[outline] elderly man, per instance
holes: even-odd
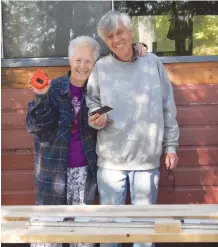
[[[96,192],[97,185],[96,176],[97,169],[96,165],[97,159],[96,150],[96,137],[97,131],[88,125],[88,110],[85,100],[87,80],[96,61],[100,55],[100,45],[96,40],[88,36],[80,36],[71,41],[68,48],[68,54],[70,66],[70,71],[66,74],[58,78],[52,80],[45,88],[39,89],[33,86],[32,87],[36,94],[36,98],[28,104],[27,123],[28,131],[34,135],[35,167],[36,204],[41,205],[64,205],[93,204]],[[32,246],[39,247],[59,247],[63,245],[56,243],[33,243]],[[147,55],[141,43],[135,46],[141,55]],[[94,246],[94,244],[75,243],[70,245],[71,247],[86,246]]]
[[[102,17],[98,24],[98,34],[105,42],[111,52],[109,55],[99,60],[95,65],[88,80],[86,101],[90,113],[106,105],[114,109],[106,114],[101,114],[97,113],[89,117],[89,125],[98,130],[97,143],[98,165],[97,177],[100,199],[100,204],[125,204],[127,188],[127,180],[129,180],[131,197],[131,203],[134,205],[140,205],[155,204],[157,199],[159,176],[160,156],[164,147],[166,169],[172,169],[176,167],[178,160],[176,152],[176,148],[178,145],[179,131],[176,119],[176,109],[174,101],[172,87],[165,70],[158,57],[153,54],[149,54],[144,57],[139,57],[132,45],[132,27],[131,18],[126,14],[115,11],[110,11]],[[151,246],[151,243],[137,244],[134,245]],[[107,119],[113,119],[113,123]]]

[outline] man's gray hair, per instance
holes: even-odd
[[[99,43],[93,38],[89,36],[78,36],[78,37],[70,41],[68,48],[68,58],[72,57],[74,54],[76,48],[78,47],[89,46],[93,48],[93,53],[95,61],[99,58],[100,54],[100,50],[101,48]]]
[[[128,31],[132,30],[132,22],[131,18],[128,14],[119,12],[120,11],[109,11],[102,17],[98,23],[97,30],[99,36],[103,39],[104,39],[104,36],[107,36],[116,31],[119,27],[119,23],[121,20],[123,24]]]

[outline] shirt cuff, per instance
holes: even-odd
[[[165,149],[164,153],[176,153],[176,146],[166,146]]]

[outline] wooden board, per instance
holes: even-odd
[[[16,190],[16,188],[15,187],[13,191],[2,191],[1,194],[1,201],[2,205],[35,205],[35,191],[33,190]]]
[[[4,191],[21,190],[32,190],[35,188],[34,177],[34,171],[32,170],[12,170],[14,171],[8,170],[3,170],[1,173],[2,190]]]
[[[194,125],[205,125],[218,124],[218,105],[203,105],[195,106],[178,106],[177,109],[177,118],[178,124],[181,126]],[[2,115],[2,126],[1,124],[2,129],[21,129],[26,128],[26,116],[27,112],[26,109],[17,109],[13,110],[11,109],[9,113],[9,110],[3,110]]]
[[[209,105],[201,105],[181,106],[177,106],[177,118],[178,124],[181,126],[194,125],[203,125],[218,124],[218,103],[217,105],[213,105],[211,104]]]
[[[183,146],[217,146],[218,144],[218,125],[205,125],[201,126],[184,126],[180,127],[180,134],[179,143],[180,147]],[[33,147],[33,136],[29,133],[28,133],[26,129],[14,129],[10,130],[6,129],[8,130],[2,130],[2,139],[4,140],[2,143],[2,149],[32,149]]]
[[[180,129],[179,145],[182,146],[218,146],[218,134],[217,136],[218,130],[218,125],[197,125],[195,126],[180,126],[179,131]]]
[[[218,164],[218,146],[188,146],[184,147],[179,147],[178,150],[179,162],[179,166],[217,166]]]
[[[169,77],[173,84],[181,85],[182,84],[196,84],[209,83],[207,84],[214,83],[218,83],[218,62],[208,62],[204,63],[187,63],[167,64],[165,66],[166,70],[168,73]]]
[[[2,206],[2,211],[1,216],[3,220],[14,220],[25,217],[27,218],[35,216],[54,216],[73,217],[80,216],[87,217],[85,216],[102,217],[114,217],[147,218],[182,218],[186,217],[189,218],[212,219],[218,219],[218,205],[142,205],[97,205],[99,206],[91,205],[88,206],[84,205],[54,206]]]
[[[218,242],[218,230],[206,229],[185,229],[180,233],[164,232],[166,233],[156,233],[154,229],[145,227],[146,228],[132,226],[119,228],[117,227],[98,227],[92,227],[88,226],[80,227],[48,227],[44,226],[36,227],[31,227],[27,228],[24,222],[8,222],[2,224],[2,230],[1,239],[2,243],[17,243],[46,242],[52,242],[61,243],[65,242],[70,243],[82,242],[89,243],[93,243],[97,242],[104,243],[118,242],[116,243],[145,242],[192,242]]]
[[[201,185],[203,186],[176,186],[174,191],[173,192],[172,187],[160,187],[158,193],[158,199],[157,203],[160,204],[185,204],[183,203],[190,204],[195,204],[193,205],[200,204],[213,204],[218,205],[218,186],[207,186]]]
[[[182,84],[178,86],[174,84],[174,98],[177,106],[180,105],[192,105],[213,104],[218,104],[218,84],[214,83],[215,84]]]
[[[158,200],[157,204],[218,204],[218,186],[208,186],[203,185],[199,186],[177,186],[173,192],[171,187],[164,186],[159,188]],[[17,191],[15,187],[14,191],[2,191],[1,199],[2,205],[35,205],[35,195],[34,190],[18,190]],[[97,196],[94,205],[99,205],[98,197]],[[128,197],[127,203],[130,204],[130,198]]]
[[[33,150],[15,150],[14,152],[12,151],[2,152],[1,157],[1,169],[4,170],[25,170],[29,170],[33,171],[34,167],[34,163]]]
[[[185,106],[190,105],[194,106],[199,105],[212,104],[215,108],[218,103],[218,84],[189,84],[191,85],[186,85],[174,86],[174,96],[176,104],[177,105]],[[13,110],[20,109],[26,109],[28,102],[32,101],[35,97],[32,89],[20,89],[16,88],[12,89],[8,88],[3,88],[1,93],[2,97],[2,109],[6,112]]]
[[[40,68],[44,70],[44,71],[48,76],[51,79],[61,76],[63,76],[69,70],[69,66],[65,66],[61,67],[32,67],[12,68],[2,68],[2,87],[6,87],[21,88],[30,87],[28,83],[29,80],[32,76],[34,72],[37,68]]]
[[[218,186],[218,165],[217,167],[203,166],[202,167],[198,166],[189,166],[188,168],[183,166],[178,166],[173,172],[175,176],[175,186],[200,186],[198,187],[205,186]],[[164,167],[161,169],[160,178],[160,186],[167,186],[172,185],[172,181],[170,181],[166,179],[168,172]]]
[[[209,84],[214,83],[218,83],[218,62],[207,62],[205,63],[184,63],[166,64],[164,65],[168,73],[169,77],[173,84],[177,85],[186,84],[201,84],[205,83]],[[23,88],[28,87],[28,81],[37,67],[25,67],[21,68],[2,68],[2,86],[4,87]],[[41,67],[48,75],[52,79],[63,75],[69,70],[69,66],[65,66],[61,67]]]

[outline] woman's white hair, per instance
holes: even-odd
[[[132,30],[132,22],[131,18],[128,14],[119,12],[120,11],[109,11],[102,17],[98,23],[97,30],[98,35],[103,39],[104,39],[104,36],[107,36],[116,31],[119,27],[120,22],[121,20],[123,24],[128,31]]]
[[[89,36],[78,36],[78,37],[70,41],[68,48],[68,58],[72,57],[74,54],[76,48],[78,47],[89,46],[93,48],[93,56],[94,54],[95,61],[99,58],[100,54],[100,50],[101,48],[99,43],[93,38]]]

